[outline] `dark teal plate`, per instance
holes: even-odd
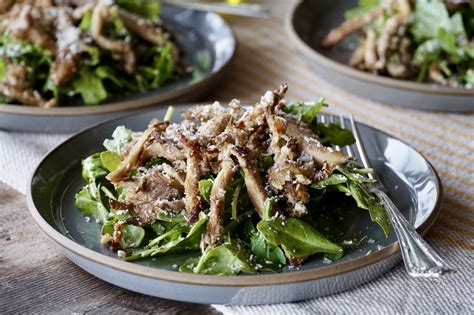
[[[102,141],[111,135],[116,126],[123,125],[134,130],[144,130],[152,118],[164,116],[166,108],[157,110],[147,111],[102,123],[77,134],[48,153],[33,174],[27,197],[31,212],[36,221],[46,233],[62,246],[66,255],[82,268],[104,280],[125,288],[151,295],[172,299],[204,303],[254,304],[279,303],[300,300],[337,292],[356,286],[373,278],[388,270],[400,261],[399,250],[395,235],[385,238],[380,230],[370,219],[368,212],[357,208],[350,202],[341,203],[340,223],[347,225],[346,239],[359,238],[365,234],[369,241],[358,248],[347,251],[341,260],[329,264],[320,256],[315,256],[299,268],[286,268],[281,274],[247,275],[226,277],[198,275],[177,272],[177,265],[196,253],[170,255],[132,263],[118,260],[116,255],[100,244],[100,227],[93,220],[89,221],[74,207],[74,196],[84,184],[80,174],[80,161],[87,156],[103,149]],[[420,233],[425,233],[434,221],[440,209],[442,196],[442,187],[436,172],[425,158],[405,143],[383,132],[362,124],[357,125],[364,140],[370,160],[395,203],[415,225]],[[191,105],[175,106],[179,112]]]

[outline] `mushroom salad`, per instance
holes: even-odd
[[[352,67],[372,73],[402,79],[415,79],[420,82],[432,82],[448,86],[470,88],[474,88],[474,2],[466,0],[359,0],[359,7],[346,11],[346,21],[329,32],[322,42],[323,47],[329,48],[339,43],[353,34],[358,34],[359,40],[349,62]]]
[[[160,5],[157,1],[129,0],[2,0],[0,6],[0,103],[13,103],[46,108],[73,103],[82,103],[88,105],[98,104],[117,94],[136,93],[157,88],[188,70],[179,61],[179,51],[173,38],[159,18]]]
[[[120,259],[128,261],[151,258],[156,259],[163,255],[186,252],[196,254],[178,266],[180,271],[204,274],[235,275],[242,273],[256,274],[265,271],[281,271],[284,266],[298,266],[315,254],[324,255],[326,259],[336,260],[342,257],[347,246],[365,240],[345,240],[338,211],[345,211],[339,206],[345,202],[352,202],[359,208],[368,210],[371,218],[386,236],[390,233],[390,225],[385,208],[369,189],[373,181],[365,175],[373,170],[360,168],[356,162],[330,146],[343,146],[355,143],[352,133],[336,123],[323,123],[316,118],[321,108],[326,105],[323,99],[316,102],[295,102],[288,104],[283,98],[288,86],[282,85],[277,91],[268,91],[255,106],[244,106],[234,99],[226,107],[218,103],[195,106],[182,112],[180,123],[171,123],[173,108],[169,109],[163,120],[153,119],[144,132],[134,132],[123,126],[117,127],[111,138],[104,141],[105,150],[87,157],[82,163],[82,176],[87,184],[76,194],[76,207],[89,218],[94,216],[101,225],[101,243],[116,252]]]

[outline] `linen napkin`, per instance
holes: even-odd
[[[10,186],[19,192],[25,194],[32,173],[37,164],[48,151],[57,145],[69,136],[65,134],[44,134],[20,132],[14,132],[0,131],[0,181]]]

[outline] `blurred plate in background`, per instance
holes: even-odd
[[[341,24],[344,20],[344,11],[358,6],[358,0],[305,0],[296,4],[290,11],[286,20],[286,26],[288,34],[297,47],[317,68],[318,74],[331,83],[354,94],[381,102],[411,108],[432,111],[461,112],[474,112],[474,89],[450,87],[427,83],[420,83],[375,75],[355,69],[349,66],[349,60],[356,43],[356,39],[353,35],[344,42],[329,49],[322,48],[321,42],[325,35],[333,28]]]
[[[169,83],[156,90],[127,96],[118,96],[109,100],[103,104],[92,106],[67,106],[52,108],[42,108],[20,105],[0,104],[0,129],[55,133],[71,132],[79,130],[94,123],[114,117],[141,108],[165,102],[180,102],[198,100],[211,90],[234,55],[236,47],[236,39],[229,25],[217,14],[206,12],[185,9],[164,4],[160,16],[164,23],[175,36],[183,55],[182,59],[183,63],[190,66],[193,70],[191,74]]]

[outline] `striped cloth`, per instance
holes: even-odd
[[[374,102],[356,97],[324,81],[324,73],[318,73],[294,47],[284,30],[284,16],[293,1],[273,0],[271,8],[275,17],[268,20],[227,17],[238,38],[238,52],[228,76],[213,95],[215,99],[224,100],[238,96],[254,103],[267,89],[274,89],[283,82],[287,82],[290,87],[286,98],[294,100],[316,100],[322,95],[330,105],[328,112],[352,112],[358,120],[392,134],[400,138],[416,148],[434,165],[442,180],[444,188],[444,205],[438,220],[427,235],[426,240],[458,270],[438,279],[414,279],[409,277],[401,264],[383,276],[358,288],[332,296],[297,303],[268,306],[214,306],[224,313],[260,313],[265,314],[334,313],[474,313],[474,292],[472,279],[474,254],[474,114],[450,114],[421,112]]]
[[[237,55],[225,79],[207,99],[227,101],[235,97],[254,104],[266,90],[273,89],[285,81],[289,84],[288,100],[316,100],[322,95],[330,105],[329,113],[352,112],[358,120],[399,137],[419,150],[434,165],[442,179],[445,193],[444,205],[438,220],[425,238],[458,271],[436,279],[413,279],[408,276],[401,265],[370,283],[340,294],[297,303],[267,306],[214,306],[224,313],[280,313],[284,314],[329,313],[474,313],[472,274],[473,269],[474,209],[474,115],[462,115],[414,111],[377,103],[351,95],[323,81],[324,73],[317,73],[294,48],[284,31],[283,16],[293,1],[273,0],[271,4],[275,17],[268,19],[227,18],[234,29],[239,41]],[[24,193],[30,172],[45,152],[64,139],[66,135],[34,135],[23,133],[0,132],[0,180]]]

